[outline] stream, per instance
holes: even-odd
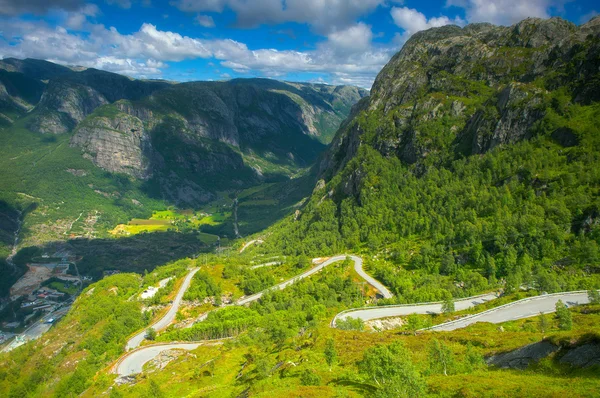
[[[18,214],[17,223],[17,228],[14,233],[14,239],[12,248],[11,253],[6,259],[7,264],[11,265],[13,272],[17,271],[16,267],[13,261],[13,259],[17,253],[18,249],[19,237],[23,222],[22,215],[21,211],[17,210]]]
[[[235,238],[241,238],[241,236],[239,233],[238,218],[237,214],[238,206],[238,201],[237,197],[236,197],[233,202],[233,209],[234,221],[233,223]]]

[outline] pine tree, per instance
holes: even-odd
[[[597,289],[593,289],[588,291],[588,297],[590,304],[600,304],[600,291],[596,290]]]
[[[559,328],[562,330],[572,330],[572,318],[571,313],[566,305],[560,300],[556,304],[556,315],[559,321]]]
[[[326,343],[324,353],[326,361],[329,366],[331,372],[331,370],[332,366],[336,363],[337,359],[337,352],[335,348],[334,340],[333,338],[329,338]]]
[[[451,313],[455,311],[455,304],[452,297],[450,295],[448,296],[447,296],[442,305],[442,312],[445,313]]]

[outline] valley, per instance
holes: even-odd
[[[596,396],[600,383],[600,16],[578,25],[563,18],[527,18],[509,25],[456,20],[411,32],[379,72],[370,91],[353,86],[294,82],[252,77],[209,81],[171,81],[129,77],[90,67],[75,67],[34,59],[0,59],[0,344],[0,397],[368,397]],[[173,49],[191,43],[198,50],[212,42],[170,34]],[[341,55],[319,42],[315,48],[333,58]],[[334,30],[327,40],[346,40]],[[390,16],[409,9],[396,7]],[[236,74],[249,69],[235,65]],[[351,35],[351,47],[361,44]]]

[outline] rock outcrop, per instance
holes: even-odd
[[[496,147],[529,139],[537,135],[539,122],[545,117],[547,108],[551,106],[549,93],[558,88],[566,89],[576,101],[586,104],[599,99],[600,83],[598,72],[600,65],[600,16],[579,27],[560,18],[542,19],[530,18],[509,27],[480,24],[434,28],[414,34],[376,77],[369,99],[361,101],[360,110],[344,123],[320,163],[319,174],[329,179],[356,154],[360,145],[369,144],[387,157],[396,156],[418,173],[422,173],[428,166],[471,154],[482,154]]]
[[[567,364],[574,367],[583,368],[594,366],[600,367],[600,342],[590,342],[571,349],[563,356],[559,360],[560,363]]]
[[[543,341],[531,344],[509,352],[495,355],[487,359],[488,365],[504,368],[517,369],[524,370],[532,363],[539,361],[558,351],[559,347],[547,341]]]
[[[63,81],[49,82],[49,84],[36,108],[36,113],[33,120],[29,125],[30,129],[41,133],[60,134],[70,131],[89,114],[98,107],[108,103],[105,97],[91,87],[71,83]]]
[[[150,163],[149,159],[152,155],[152,146],[150,138],[139,118],[124,113],[120,113],[112,117],[95,117],[80,125],[71,139],[71,145],[82,148],[85,157],[90,158],[97,166],[114,173],[125,173],[141,179],[148,179],[151,175]]]
[[[511,351],[491,356],[486,360],[487,364],[493,366],[501,368],[525,370],[531,364],[536,363],[545,358],[552,357],[555,362],[577,368],[585,368],[595,366],[600,366],[600,345],[597,341],[581,342],[571,345],[559,346],[547,341],[541,341]]]

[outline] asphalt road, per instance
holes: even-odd
[[[196,349],[201,343],[178,343],[176,344],[169,344],[154,346],[150,346],[144,347],[132,352],[123,358],[122,361],[117,364],[114,372],[121,376],[127,376],[139,373],[141,373],[145,364],[160,354],[162,351],[174,349],[191,350]]]
[[[12,342],[7,345],[2,351],[4,352],[8,352],[30,341],[38,339],[45,333],[69,311],[71,305],[59,309],[51,313],[46,314],[20,334],[14,338]],[[55,319],[53,323],[46,323],[51,318]]]
[[[393,294],[382,284],[378,281],[366,273],[363,269],[363,259],[357,256],[351,255],[349,256],[354,262],[354,268],[357,273],[371,285],[377,289],[384,298],[392,298]],[[339,256],[345,259],[346,256]]]
[[[126,376],[139,373],[142,371],[144,365],[165,350],[176,349],[193,350],[203,343],[165,343],[167,344],[139,348],[125,355],[115,367],[114,372],[122,376]],[[197,269],[190,272],[183,283],[170,311],[160,320],[152,326],[157,330],[165,328],[169,325],[174,318],[184,293]],[[340,261],[344,261],[348,256],[343,255],[330,258],[314,267],[293,278],[274,286],[270,289],[283,289],[299,280],[311,276],[331,264]],[[363,271],[362,266],[362,258],[355,256],[349,256],[354,261],[354,267],[357,273],[373,286],[378,289],[382,296],[388,298],[393,295],[380,283]],[[136,348],[144,340],[145,334],[145,329],[132,338],[127,345],[127,351]],[[236,305],[243,305],[258,300],[264,293],[265,291],[237,300]],[[205,320],[206,316],[200,318],[200,320]],[[172,311],[172,316],[168,316]]]
[[[332,257],[316,266],[293,278],[272,287],[267,290],[275,290],[273,289],[281,290],[297,281],[313,275],[329,265],[339,261],[343,261],[349,256],[354,262],[354,267],[357,273],[378,290],[379,290],[383,297],[388,298],[392,297],[392,294],[379,282],[364,272],[362,268],[362,260],[360,257],[354,256],[339,255],[339,256]],[[263,291],[247,297],[245,297],[237,301],[236,305],[243,305],[260,299],[265,292]]]
[[[261,239],[254,239],[256,240],[252,240],[243,245],[244,246],[240,249],[240,253],[241,253],[247,249],[247,248],[253,244],[259,244],[265,242]]]
[[[338,319],[343,319],[347,317],[359,318],[365,321],[382,318],[402,316],[406,316],[414,313],[419,314],[436,314],[442,312],[442,302],[402,305],[396,305],[376,307],[368,307],[344,311],[336,315],[332,321],[333,326]],[[497,298],[496,293],[487,294],[471,297],[455,301],[455,311],[464,310],[483,303]]]
[[[175,318],[184,295],[191,282],[192,278],[199,269],[200,268],[193,268],[185,278],[169,310],[163,317],[153,324],[147,327],[159,331],[167,328]],[[145,338],[146,329],[138,333],[127,342],[126,349],[128,351],[137,347],[138,347]]]
[[[555,306],[559,299],[569,307],[589,303],[588,292],[565,292],[538,296],[517,301],[477,314],[454,321],[434,326],[427,330],[440,331],[452,331],[479,322],[500,323],[539,315],[541,313],[550,313],[555,312]]]
[[[272,261],[274,262],[269,262],[252,266],[251,265],[250,269],[255,269],[264,267],[269,266],[276,265],[282,263],[279,261]]]

